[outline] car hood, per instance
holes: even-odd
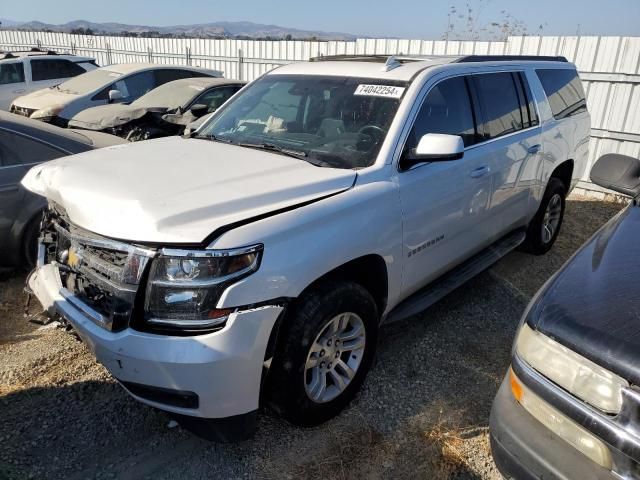
[[[532,308],[527,321],[534,328],[602,366],[636,384],[640,384],[640,297],[638,293],[638,274],[640,267],[640,206],[630,206],[621,212],[596,233],[555,276],[547,285]]]
[[[71,118],[68,126],[93,130],[101,130],[114,127],[128,123],[144,116],[150,109],[138,107],[132,105],[118,104],[110,104],[86,109],[81,111]]]
[[[19,107],[38,110],[44,108],[55,106],[66,106],[78,98],[78,95],[66,93],[53,88],[45,88],[17,98],[14,100],[13,104]]]
[[[216,229],[308,202],[349,189],[355,183],[356,173],[351,170],[316,167],[302,160],[273,153],[200,139],[185,139],[180,136],[109,147],[55,160],[32,168],[21,182],[26,188],[51,200],[64,208],[71,221],[78,226],[107,237],[144,243],[201,243]]]

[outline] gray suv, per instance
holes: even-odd
[[[0,112],[0,265],[14,267],[22,264],[35,265],[35,253],[41,213],[46,204],[46,199],[25,190],[19,183],[25,174],[33,165],[49,160],[106,146],[127,143],[124,139],[103,133],[93,132],[80,132],[64,129],[18,116],[10,113]]]

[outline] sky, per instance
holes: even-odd
[[[4,0],[0,6],[0,18],[22,21],[39,20],[48,23],[59,23],[79,19],[97,22],[113,22],[160,26],[221,21],[249,21],[307,30],[335,31],[364,36],[441,39],[447,27],[449,10],[453,6],[462,11],[468,1],[479,13],[477,24],[486,24],[503,19],[502,11],[525,23],[529,32],[537,34],[539,25],[543,25],[542,33],[548,35],[609,35],[640,36],[640,0],[384,0],[241,0],[231,2],[227,0],[110,0],[106,2],[90,0],[29,0],[20,2]]]

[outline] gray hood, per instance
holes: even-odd
[[[86,109],[76,114],[69,122],[70,127],[80,128],[92,130],[102,130],[126,124],[142,117],[151,109],[122,104],[110,104]]]

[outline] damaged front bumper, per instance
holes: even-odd
[[[27,284],[49,314],[58,314],[69,322],[100,363],[139,401],[176,414],[209,419],[219,419],[249,414],[257,411],[265,353],[272,328],[284,307],[268,306],[233,312],[222,330],[197,336],[168,336],[142,332],[129,328],[116,332],[110,331],[101,326],[101,314],[94,310],[62,285],[57,264],[39,265],[29,279]]]

